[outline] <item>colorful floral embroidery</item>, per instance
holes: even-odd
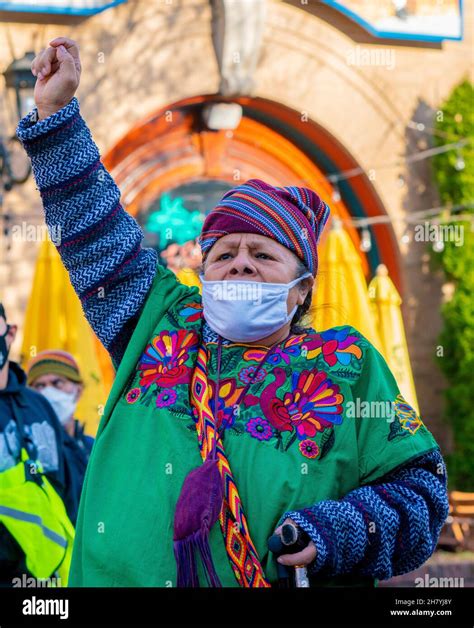
[[[256,373],[258,366],[249,366],[241,369],[238,376],[240,380],[245,384],[249,383],[250,381],[255,382],[259,382],[266,378],[267,372],[263,366],[260,370]]]
[[[352,356],[359,360],[363,357],[361,349],[357,344],[361,339],[357,336],[350,333],[351,327],[348,326],[341,329],[331,329],[317,335],[304,344],[307,350],[307,358],[312,359],[322,354],[324,360],[327,365],[333,367],[338,363],[344,366],[350,365]]]
[[[156,399],[156,407],[160,408],[162,407],[166,407],[170,406],[174,404],[177,398],[177,392],[172,389],[165,389],[159,393]]]
[[[281,431],[296,431],[298,438],[311,437],[329,427],[342,423],[342,408],[343,396],[340,392],[339,386],[333,383],[324,371],[304,371],[300,373],[293,373],[291,379],[291,391],[284,394],[283,399],[278,398],[276,394],[279,388],[283,386],[288,377],[286,373],[281,367],[275,367],[272,372],[275,380],[264,388],[258,398],[252,395],[247,395],[245,400],[247,405],[254,405],[259,402],[265,417],[274,427]]]
[[[269,440],[272,436],[273,431],[269,423],[263,419],[259,417],[253,418],[248,421],[246,427],[246,431],[252,436],[260,441],[265,440]]]
[[[411,434],[415,434],[416,432],[423,424],[421,419],[416,412],[406,401],[400,393],[394,403],[395,413],[401,425],[402,429],[409,431]]]
[[[276,347],[273,354],[269,358],[267,363],[273,366],[278,364],[281,362],[285,362],[288,366],[290,363],[290,358],[299,356],[301,352],[301,344],[306,336],[304,333],[303,335],[295,336],[288,339],[283,345],[283,347]],[[243,359],[247,361],[255,361],[260,362],[266,355],[267,351],[262,349],[247,349],[243,355]]]
[[[304,439],[306,440],[301,441],[299,445],[300,452],[306,457],[312,459],[316,458],[319,454],[319,447],[315,442],[308,439]]]
[[[196,351],[198,346],[196,333],[183,330],[178,331],[163,331],[148,344],[140,359],[138,368],[140,372],[140,387],[147,388],[152,384],[166,387],[190,382],[190,368],[185,365],[190,353]]]
[[[145,349],[138,361],[137,370],[138,382],[125,396],[127,402],[131,404],[138,401],[141,405],[148,406],[152,405],[159,409],[173,407],[173,411],[189,415],[188,407],[190,403],[179,404],[179,393],[172,388],[178,385],[189,383],[191,375],[192,367],[186,364],[191,354],[197,350],[199,337],[195,332],[186,330],[172,331],[163,331],[152,339]]]
[[[184,321],[187,323],[192,323],[198,321],[202,317],[202,313],[203,309],[201,303],[186,303],[184,308],[179,311],[179,316],[184,317]]]
[[[219,387],[219,400],[217,408],[217,424],[226,429],[234,425],[237,414],[234,409],[244,387],[238,387],[234,378],[226,378],[221,380]],[[213,413],[215,413],[216,385],[214,380],[210,380],[211,391],[210,406]]]
[[[132,404],[136,402],[139,398],[141,394],[141,389],[136,387],[132,389],[127,393],[126,397],[126,401],[130,404]]]
[[[220,429],[227,429],[231,427],[235,424],[236,414],[234,414],[232,407],[226,407],[224,401],[221,397],[218,402],[217,413],[215,407],[215,399],[210,399],[210,407],[213,414],[215,417],[217,414],[217,423]]]
[[[210,377],[206,384],[209,388],[210,410],[215,413],[219,427],[247,434],[261,442],[274,440],[276,448],[285,451],[297,444],[300,454],[308,459],[322,459],[333,443],[333,427],[342,423],[342,411],[343,397],[338,386],[322,365],[348,364],[352,357],[358,359],[363,355],[356,343],[358,337],[350,332],[351,326],[340,330],[330,330],[321,334],[303,334],[290,338],[275,349],[265,366],[257,371],[258,365],[266,354],[266,349],[248,348],[241,354],[231,348],[224,351],[220,372],[225,375],[220,382],[219,398],[216,400],[215,377]],[[188,328],[190,324],[198,322],[202,315],[202,304],[191,302],[177,308],[175,314],[187,322],[188,329],[163,331],[150,341],[138,362],[136,384],[126,395],[126,401],[170,410],[178,415],[195,413],[195,409],[190,407],[186,385],[190,383],[193,365],[189,364],[190,355],[198,349],[199,332]],[[253,386],[242,401],[241,409],[258,406],[258,417],[254,412],[248,420],[242,419],[242,412],[236,412],[237,403],[244,388],[249,383]],[[294,369],[316,355],[321,358],[308,369]],[[321,443],[317,444],[313,439],[318,434],[322,435]],[[199,396],[205,394],[203,390],[194,392]],[[211,360],[216,358],[211,350]],[[215,372],[216,364],[210,369]]]

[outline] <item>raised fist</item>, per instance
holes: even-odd
[[[34,97],[40,120],[48,117],[69,103],[77,90],[80,80],[81,68],[78,45],[74,40],[63,37],[57,37],[50,42],[50,47],[40,52],[34,59],[31,66],[31,71],[37,78],[34,91]]]

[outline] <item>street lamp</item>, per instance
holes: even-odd
[[[7,90],[14,90],[15,98],[17,107],[18,119],[23,118],[34,106],[34,89],[36,80],[31,71],[31,65],[35,56],[35,52],[28,52],[20,59],[15,59],[7,68],[4,73]],[[31,170],[30,162],[17,137],[13,135],[6,142],[0,137],[0,177],[3,181],[4,190],[10,191],[14,185],[23,184],[29,177]]]
[[[15,90],[16,101],[19,119],[23,118],[34,106],[34,90],[36,79],[31,71],[31,66],[35,56],[35,52],[28,52],[20,59],[15,59],[7,68],[4,73],[7,88]]]

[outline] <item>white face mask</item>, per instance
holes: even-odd
[[[312,276],[310,272],[286,284],[240,280],[208,281],[201,274],[203,312],[204,318],[212,329],[224,338],[234,342],[255,341],[267,337],[291,321],[297,309],[296,305],[291,312],[287,314],[287,304],[288,294],[291,288],[307,277]]]
[[[49,386],[40,391],[43,396],[47,399],[52,406],[62,425],[65,425],[69,420],[73,414],[76,408],[77,402],[75,393],[67,393],[50,386]]]

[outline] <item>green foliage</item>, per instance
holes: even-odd
[[[448,281],[452,282],[454,288],[453,297],[442,307],[443,327],[439,340],[445,352],[438,362],[449,384],[445,394],[445,418],[452,426],[455,446],[454,453],[447,456],[449,486],[461,490],[473,490],[474,486],[474,272],[474,236],[470,220],[463,222],[451,223],[459,228],[462,224],[464,240],[462,246],[454,241],[445,241],[444,250],[436,255]],[[473,204],[474,200],[474,85],[464,80],[453,92],[437,115],[436,129],[441,133],[435,138],[438,145],[455,142],[463,138],[470,138],[470,143],[457,151],[450,151],[436,156],[433,160],[434,173],[443,205]],[[474,213],[472,209],[461,210],[464,215]]]
[[[439,189],[441,200],[445,203],[451,203],[456,204],[473,202],[474,174],[474,116],[474,85],[466,80],[453,90],[452,94],[441,109],[441,115],[436,114],[436,128],[440,135],[436,136],[435,143],[441,145],[457,141],[464,138],[469,138],[472,142],[456,151],[449,151],[435,156],[433,160],[435,171],[435,176]],[[463,159],[465,166],[463,170],[456,170],[456,163],[459,156]]]

